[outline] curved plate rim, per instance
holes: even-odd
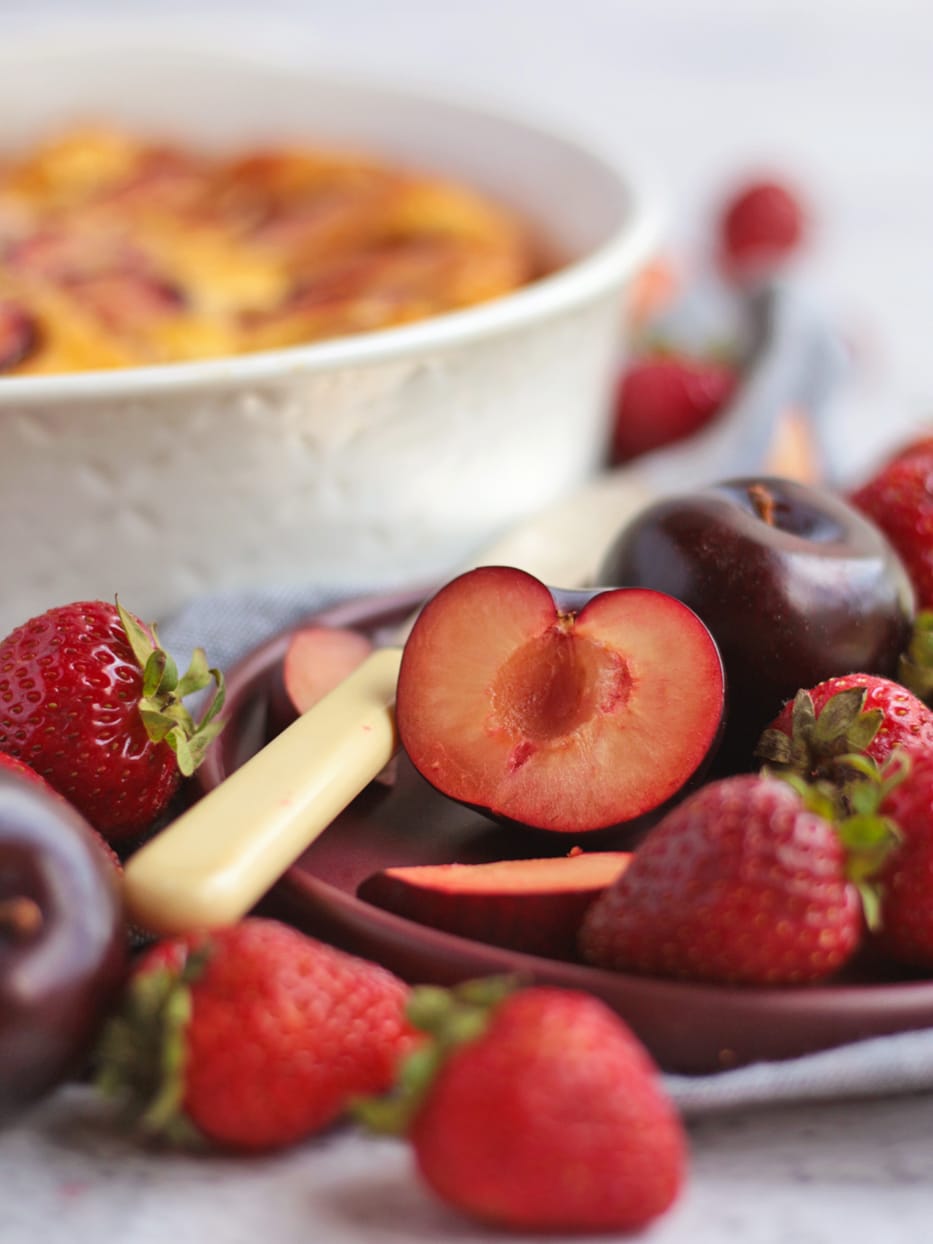
[[[396,947],[418,943],[441,983],[485,973],[512,972],[540,983],[583,988],[606,1001],[632,1024],[662,1066],[689,1073],[708,1072],[762,1059],[779,1060],[873,1036],[933,1025],[933,980],[916,979],[761,989],[679,981],[608,971],[580,963],[544,959],[425,926],[375,906],[317,876],[299,860],[287,871],[272,893],[272,908],[278,905],[293,922],[321,926],[350,950],[377,958],[395,971]],[[431,594],[424,587],[392,593],[362,596],[317,611],[258,645],[232,667],[227,676],[228,729],[236,722],[237,711],[281,663],[293,632],[310,625],[355,627],[369,632],[399,623]],[[710,1012],[716,1016],[708,1031],[696,1031],[696,1056],[684,1056],[683,1037],[664,1033],[665,1024],[674,1027]],[[202,792],[211,790],[227,773],[220,747],[212,746],[196,777]],[[773,1028],[774,1036],[747,1041],[746,1026],[765,1022]],[[716,1040],[726,1021],[736,1025],[741,1041]],[[465,962],[475,966],[469,973],[459,968]]]

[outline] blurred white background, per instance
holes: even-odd
[[[184,33],[192,39],[265,50],[332,71],[371,75],[502,105],[588,137],[606,151],[645,169],[666,202],[672,246],[679,246],[706,228],[723,192],[748,172],[780,170],[805,188],[819,226],[805,276],[842,331],[857,346],[858,378],[837,412],[843,469],[855,474],[880,448],[933,415],[933,204],[933,6],[923,0],[618,0],[332,0],[226,0],[224,4],[134,0],[0,0],[7,35],[38,34],[57,38],[94,30],[96,23]]]

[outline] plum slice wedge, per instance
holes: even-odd
[[[293,715],[306,712],[323,698],[364,661],[374,647],[371,640],[360,632],[345,628],[321,626],[308,626],[298,630],[291,638],[283,660],[282,677]]]
[[[700,773],[717,745],[725,711],[724,673],[718,649],[707,628],[689,608],[674,598],[646,588],[565,592],[553,590],[528,573],[506,566],[484,566],[456,577],[434,596],[420,612],[403,651],[397,690],[396,717],[400,740],[414,767],[441,793],[502,820],[552,832],[578,834],[637,822],[668,804]]]
[[[575,959],[577,935],[584,915],[590,904],[618,878],[633,856],[622,851],[583,852],[577,847],[570,854],[553,858],[509,859],[480,863],[431,864],[391,867],[374,874],[362,882],[357,892],[361,900],[433,928],[529,954],[562,959]]]

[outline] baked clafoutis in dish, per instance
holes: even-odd
[[[532,280],[544,271],[540,251],[525,223],[477,191],[429,173],[405,169],[363,154],[303,146],[268,146],[218,155],[105,127],[76,127],[0,159],[0,376],[52,374],[221,357],[286,347],[402,324],[500,297]]]

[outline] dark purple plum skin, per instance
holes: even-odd
[[[857,672],[895,677],[899,658],[908,641],[915,610],[913,590],[902,562],[879,529],[834,492],[783,478],[764,476],[731,480],[653,503],[617,535],[602,564],[598,580],[605,585],[650,587],[679,598],[705,622],[719,646],[726,672],[728,719],[721,755],[727,768],[754,768],[754,749],[760,735],[789,698],[829,677]],[[764,517],[763,495],[770,499],[771,521]]]
[[[34,932],[17,937],[0,921],[0,1124],[72,1074],[80,1071],[127,968],[127,933],[117,871],[81,816],[67,803],[17,775],[0,771],[0,903],[22,897],[33,901],[41,911],[42,921]]]

